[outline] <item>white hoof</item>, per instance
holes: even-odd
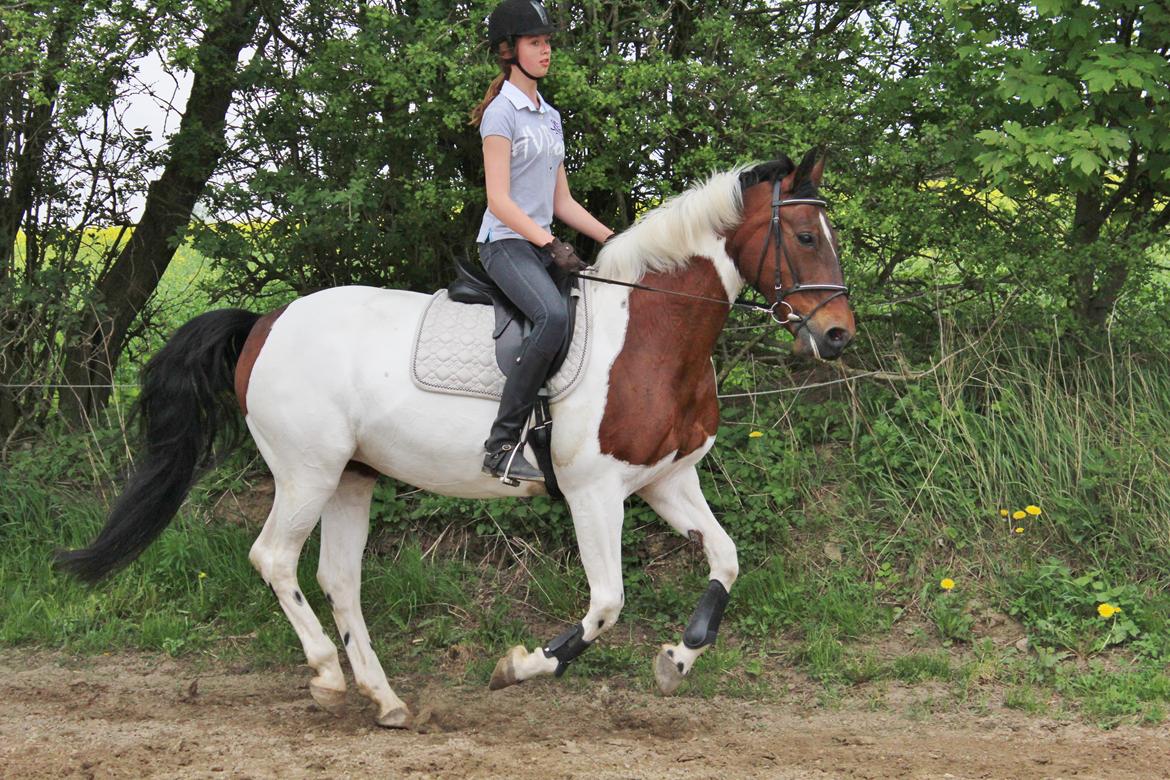
[[[325,687],[315,682],[310,682],[310,692],[317,705],[330,714],[340,717],[345,712],[346,693],[344,689],[338,690]]]
[[[528,657],[528,652],[524,646],[516,645],[498,661],[490,679],[489,690],[498,690],[522,682],[517,675],[517,665],[523,662]]]
[[[398,706],[383,714],[378,715],[375,722],[380,726],[388,728],[404,729],[409,728],[411,718],[411,714],[408,708],[404,706]]]
[[[655,660],[655,678],[659,689],[663,695],[672,695],[685,678],[685,666],[683,662],[675,657],[673,645],[663,645]]]

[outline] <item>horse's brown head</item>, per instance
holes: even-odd
[[[743,195],[743,221],[728,234],[726,246],[742,277],[771,303],[773,316],[795,336],[793,352],[831,359],[838,357],[855,334],[855,324],[840,266],[836,233],[829,223],[824,202],[818,196],[824,162],[811,150],[797,167],[787,157],[744,171],[740,176]]]

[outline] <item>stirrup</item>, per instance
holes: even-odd
[[[545,481],[543,473],[527,461],[522,454],[523,444],[504,444],[497,452],[489,452],[485,455],[482,472],[490,476],[497,477],[501,483],[513,487],[519,486],[520,481],[541,482]]]

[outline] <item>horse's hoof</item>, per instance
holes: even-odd
[[[674,693],[685,678],[684,673],[678,668],[681,664],[668,651],[674,648],[670,645],[663,645],[656,658],[655,665],[655,678],[661,694],[669,696]]]
[[[508,653],[497,662],[489,682],[489,690],[498,690],[522,682],[517,676],[516,667],[517,662],[527,656],[527,650],[522,646],[516,645]]]
[[[403,729],[409,728],[410,724],[411,714],[408,708],[404,706],[399,706],[384,714],[380,715],[376,718],[376,723],[380,726],[388,728]]]
[[[345,710],[346,693],[344,689],[341,690],[326,688],[314,682],[310,682],[310,692],[317,705],[330,714],[340,717]]]

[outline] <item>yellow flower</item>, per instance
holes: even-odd
[[[955,586],[954,580],[950,578],[945,578],[940,581],[939,585],[942,589],[948,591],[952,590]]]
[[[1022,527],[1016,527],[1013,531],[1017,534],[1023,534],[1025,529]]]
[[[1027,515],[1025,511],[1018,510],[1012,513],[1012,518],[1016,520],[1020,520],[1024,519]]]
[[[1098,606],[1097,610],[1099,615],[1104,618],[1111,618],[1116,614],[1122,612],[1121,608],[1108,603],[1103,603]]]
[[[1002,517],[1007,518],[1010,514],[1009,510],[1007,509],[999,509],[999,515]]]
[[[763,432],[754,430],[748,434],[749,438],[759,438],[764,436]]]
[[[1042,511],[1040,507],[1033,505],[1026,506],[1024,511],[1029,515],[1038,516],[1042,514]]]
[[[207,578],[208,575],[204,571],[200,571],[198,574],[198,579],[202,580],[203,579]]]

